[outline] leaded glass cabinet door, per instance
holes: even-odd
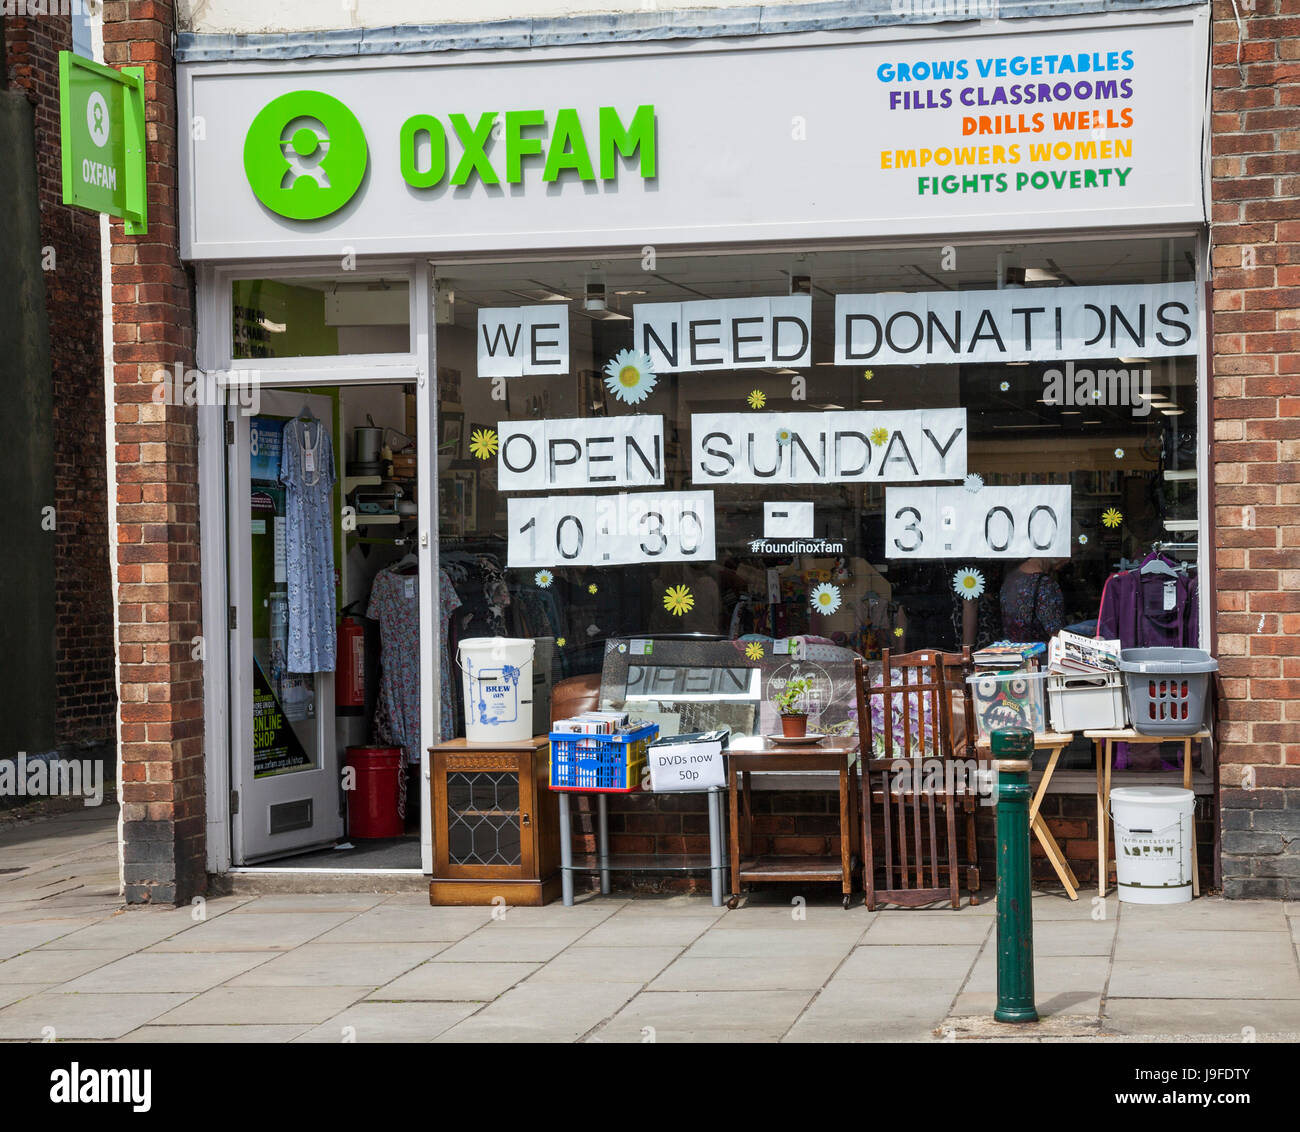
[[[444,823],[444,836],[439,840],[436,865],[437,875],[455,879],[525,878],[534,875],[533,788],[530,757],[526,754],[488,751],[447,754],[439,787],[438,811],[433,816]]]

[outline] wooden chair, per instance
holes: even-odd
[[[933,649],[893,657],[884,649],[881,684],[873,687],[867,663],[859,658],[855,665],[862,772],[861,776],[865,904],[872,911],[882,902],[913,908],[947,899],[954,909],[960,907],[956,821],[957,799],[953,781],[946,772],[951,748],[951,699],[946,682],[946,666]],[[882,757],[875,757],[875,727],[870,708],[874,698],[883,705]],[[878,810],[881,816],[880,861],[881,883],[877,884],[877,844],[872,817]],[[892,707],[897,701],[901,706],[901,750],[896,743]],[[893,682],[897,670],[900,682]]]
[[[949,692],[952,729],[951,757],[967,760],[967,766],[973,766],[978,760],[977,746],[978,732],[973,701],[966,678],[974,673],[972,650],[967,645],[960,653],[940,652],[935,654],[944,667],[945,684]],[[961,780],[966,788],[959,791],[965,830],[965,862],[966,883],[972,906],[978,904],[981,879],[976,828],[979,799],[969,788],[969,780]],[[960,695],[960,717],[955,710]],[[959,718],[963,725],[960,730],[955,726]]]

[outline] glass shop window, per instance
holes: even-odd
[[[314,357],[411,352],[409,280],[404,276],[349,276],[345,279],[329,277],[309,278],[244,279],[231,281],[233,359]]]
[[[695,635],[757,644],[798,635],[822,638],[874,659],[884,650],[951,649],[1003,640],[1044,640],[1064,626],[1092,636],[1106,580],[1156,550],[1192,583],[1178,590],[1180,633],[1195,645],[1195,568],[1201,517],[1197,510],[1197,301],[1193,239],[1101,240],[1028,245],[660,257],[655,271],[643,271],[640,259],[438,267],[441,287],[455,296],[437,328],[441,566],[459,605],[448,621],[453,637],[499,634],[539,638],[551,680],[601,670],[608,642]]]

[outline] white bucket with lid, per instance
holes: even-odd
[[[1188,902],[1192,899],[1192,870],[1195,798],[1191,790],[1173,787],[1115,787],[1111,792],[1110,810],[1114,825],[1118,896],[1121,901],[1142,904],[1170,904]]]
[[[489,744],[532,739],[533,707],[533,672],[534,640],[491,637],[463,639],[457,646],[457,662],[462,674],[467,741],[476,744]]]

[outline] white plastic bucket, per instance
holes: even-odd
[[[462,675],[467,741],[476,744],[490,744],[532,739],[533,711],[533,660],[535,643],[532,639],[492,638],[467,638],[458,644],[457,659]]]
[[[1194,832],[1194,793],[1190,790],[1172,787],[1120,787],[1111,790],[1111,814],[1114,826],[1118,893],[1120,901],[1142,904],[1170,904],[1188,902],[1192,899],[1192,851]]]

